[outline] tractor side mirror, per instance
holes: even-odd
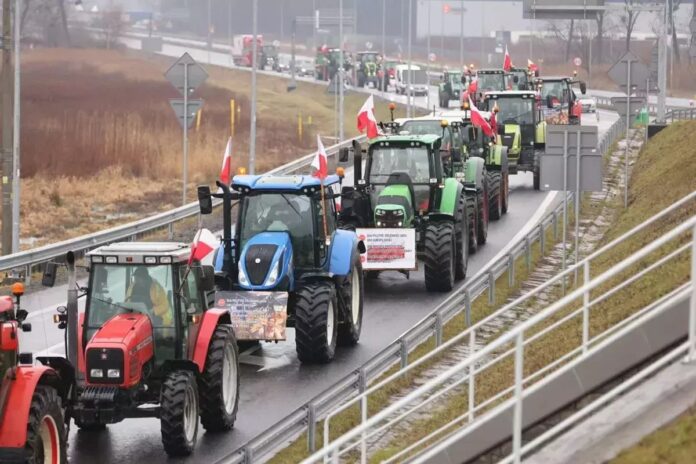
[[[211,214],[213,209],[211,193],[209,186],[199,186],[197,190],[198,194],[198,198],[200,211],[201,214],[206,215]]]
[[[213,266],[206,265],[201,267],[201,284],[202,290],[206,292],[211,291],[215,289],[215,272]]]
[[[581,94],[585,95],[587,90],[587,87],[585,82],[583,81],[581,81],[579,85],[580,85]]]
[[[56,277],[58,266],[58,264],[54,262],[47,262],[45,265],[42,278],[42,286],[47,287],[53,287],[55,284]]]
[[[350,153],[350,149],[349,147],[345,147],[340,149],[339,150],[339,162],[343,163],[347,163],[349,161]]]
[[[15,316],[16,318],[19,322],[23,322],[27,317],[28,315],[28,311],[24,309],[17,309],[16,312]]]
[[[514,77],[513,75],[513,82],[514,84],[518,84],[519,82],[519,77],[515,75]]]
[[[360,254],[362,254],[366,253],[367,250],[365,245],[363,241],[359,239],[358,244],[358,250]]]

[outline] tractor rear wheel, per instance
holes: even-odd
[[[477,226],[477,241],[479,246],[485,244],[487,240],[489,217],[489,191],[487,175],[483,175],[482,180],[483,184],[477,192],[478,209]]]
[[[445,292],[449,291],[453,288],[455,279],[456,243],[454,223],[448,222],[435,222],[426,226],[424,237],[425,258],[424,259],[425,269],[424,269],[426,289],[430,291]]]
[[[45,385],[38,385],[33,394],[29,412],[25,449],[28,463],[35,464],[47,464],[67,462],[66,449],[66,432],[60,398],[55,388]]]
[[[186,456],[192,454],[197,438],[199,418],[199,398],[196,380],[193,373],[189,371],[172,371],[167,376],[162,385],[160,405],[161,436],[165,451],[170,456]]]
[[[302,363],[327,363],[333,359],[337,342],[337,334],[338,318],[334,284],[324,281],[307,283],[295,292],[294,299],[296,349],[298,357]]]
[[[504,215],[508,212],[509,198],[509,172],[504,172],[502,176],[502,187],[501,191],[502,195],[502,211]]]
[[[496,220],[500,219],[503,213],[503,189],[502,176],[500,171],[488,171],[489,189],[490,196],[489,199],[489,204],[490,208],[489,211],[491,220]]]
[[[479,215],[478,212],[478,203],[476,197],[468,193],[466,197],[468,222],[468,242],[469,254],[475,254],[478,249],[478,236],[477,231],[478,229],[477,224]]]
[[[469,253],[469,248],[468,239],[469,235],[468,218],[466,207],[466,198],[464,194],[460,195],[458,203],[457,216],[459,222],[457,225],[459,229],[456,238],[456,251],[455,274],[455,279],[460,280],[465,278],[467,273]]]
[[[362,267],[359,256],[355,257],[350,276],[344,279],[341,286],[342,300],[345,305],[343,313],[345,321],[337,326],[337,344],[343,346],[353,346],[357,344],[360,337],[363,314],[363,306],[364,286]]]
[[[533,186],[534,190],[540,190],[540,171],[539,158],[538,154],[535,153],[534,157],[533,172]]]
[[[201,421],[204,428],[210,432],[218,432],[230,430],[233,426],[235,421],[238,407],[238,396],[240,379],[238,365],[238,352],[236,339],[232,327],[228,325],[220,325],[216,329],[210,342],[204,370],[199,380],[199,398],[201,413]]]

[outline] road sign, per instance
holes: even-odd
[[[185,80],[187,79],[189,94],[199,87],[208,77],[208,75],[204,68],[197,63],[186,51],[166,72],[165,76],[170,83],[179,91],[182,96],[184,95]],[[188,71],[188,76],[185,75]]]
[[[645,97],[640,97],[632,96],[630,99],[630,103],[627,103],[627,97],[611,97],[612,106],[624,120],[628,116],[632,127],[636,123],[636,119],[639,115],[641,110],[646,107],[646,101]],[[626,106],[630,104],[630,109]]]
[[[612,66],[608,72],[609,77],[619,86],[625,91],[628,77],[628,68],[630,65],[630,83],[631,89],[646,89],[647,81],[650,77],[650,72],[647,66],[641,62],[639,58],[635,56],[632,52],[628,51]]]
[[[185,104],[184,99],[170,99],[170,105],[174,111],[177,118],[182,128],[191,128],[198,112],[203,104],[203,100],[199,99],[188,99],[187,105],[188,109],[188,118],[187,116],[188,123],[186,127],[184,125],[184,114],[187,112],[183,109]]]
[[[540,183],[545,190],[561,190],[576,191],[576,177],[578,134],[580,139],[580,186],[582,191],[593,191],[602,190],[602,157],[597,148],[598,137],[597,126],[569,125],[547,125],[545,150],[540,159],[541,173]],[[563,182],[564,162],[564,156],[567,156],[566,177],[566,183]],[[565,140],[565,131],[568,132],[567,147]]]
[[[156,53],[162,50],[163,41],[162,37],[152,36],[154,37],[145,37],[141,39],[141,50],[152,53]]]
[[[431,52],[428,56],[429,61],[431,62],[435,62],[437,60],[437,56],[436,54]]]
[[[598,13],[605,11],[605,0],[523,0],[523,19],[549,19],[553,20],[562,19],[595,19]]]
[[[580,67],[582,64],[582,59],[580,57],[576,57],[573,59],[573,63],[576,67]]]

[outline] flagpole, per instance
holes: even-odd
[[[325,193],[324,188],[324,179],[320,179],[320,186],[322,206],[323,218],[323,225],[325,237],[325,242],[327,246],[330,244],[330,238],[328,234],[327,218],[326,213]]]

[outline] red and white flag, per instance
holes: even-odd
[[[468,94],[476,94],[477,91],[478,79],[477,77],[474,77],[469,84],[469,85],[467,89]]]
[[[492,138],[495,134],[491,126],[471,100],[469,97],[470,114],[470,118],[474,126],[479,127],[483,130],[484,134]]]
[[[537,71],[538,71],[538,67],[534,62],[529,59],[527,65],[529,70],[534,73]]]
[[[497,125],[496,112],[494,108],[494,111],[491,112],[490,123],[491,128],[494,133],[497,133],[498,129]],[[497,105],[495,108],[497,109]]]
[[[232,178],[231,173],[231,160],[232,140],[232,136],[228,140],[224,154],[223,159],[222,165],[219,177],[221,183],[230,186]]]
[[[371,94],[364,103],[357,116],[357,128],[360,133],[366,133],[368,139],[376,138],[379,134],[377,123],[374,113],[374,104],[373,97]]]
[[[506,44],[504,59],[503,68],[505,72],[509,72],[510,71],[512,67],[512,63],[511,58],[508,52],[507,46]]]
[[[191,253],[189,257],[188,264],[189,266],[195,261],[201,262],[207,256],[215,249],[219,241],[211,231],[205,228],[198,231],[195,236],[191,246]]]
[[[317,133],[317,142],[318,150],[310,166],[315,169],[313,176],[318,178],[322,180],[326,178],[328,174],[328,160],[325,149],[320,137]]]

